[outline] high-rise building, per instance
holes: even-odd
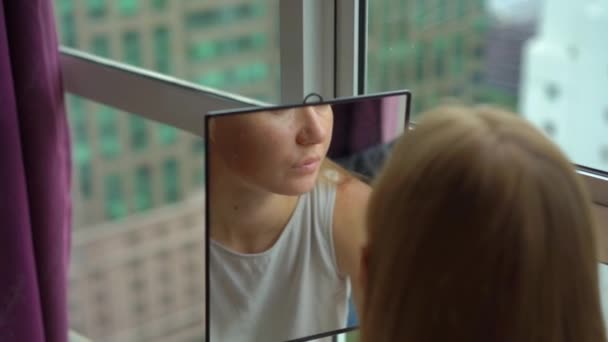
[[[202,341],[204,330],[204,185],[203,142],[201,138],[141,117],[70,95],[67,100],[73,145],[74,176],[73,181],[74,227],[69,291],[70,311],[70,328],[95,341]],[[257,99],[271,101],[279,97],[278,40],[278,0],[226,0],[204,1],[182,0],[55,0],[57,21],[62,44],[100,56]]]
[[[605,96],[608,85],[608,51],[605,34],[608,29],[608,5],[605,1],[585,0],[573,2],[565,1],[545,0],[538,32],[524,49],[524,60],[525,76],[522,80],[520,110],[524,116],[551,136],[570,157],[577,164],[608,171],[608,101]]]
[[[468,103],[487,102],[502,105],[512,110],[516,109],[520,55],[521,46],[532,33],[536,11],[526,12],[530,17],[526,22],[513,24],[502,15],[506,10],[513,10],[512,6],[506,8],[493,6],[494,1],[482,0],[384,0],[370,2],[368,53],[368,89],[372,91],[406,88],[413,91],[413,115],[439,103],[445,98],[453,97]]]
[[[56,0],[58,21],[62,44],[126,63],[246,96],[266,101],[278,98],[279,88],[277,17],[278,1],[195,1],[89,0],[85,1]],[[203,180],[203,145],[199,138],[164,125],[71,96],[68,102],[74,139],[75,183],[75,225],[78,229],[109,220],[114,220],[167,204],[178,202],[192,190],[201,188]]]
[[[204,205],[203,193],[199,193],[177,204],[154,209],[143,215],[131,215],[119,224],[109,223],[83,230],[74,235],[69,282],[69,312],[70,328],[94,341],[118,342],[122,341],[179,342],[203,341],[205,323],[204,244],[204,217],[201,212]]]

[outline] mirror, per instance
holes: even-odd
[[[208,283],[208,298],[209,337],[215,342],[285,341],[304,338],[330,342],[335,332],[358,326],[356,309],[360,292],[356,275],[360,256],[357,251],[358,242],[364,234],[362,210],[364,202],[356,202],[371,189],[369,185],[390,153],[393,141],[403,132],[409,121],[410,92],[400,91],[317,103],[247,109],[210,113],[206,118],[206,180]]]

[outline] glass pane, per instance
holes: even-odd
[[[178,136],[178,130],[175,128],[171,126],[163,125],[161,124],[159,128],[159,139],[161,144],[168,145],[172,144],[177,140]]]
[[[119,175],[115,174],[110,174],[105,177],[104,182],[105,201],[106,217],[109,219],[117,219],[126,216],[128,211],[125,200],[124,196],[122,179]]]
[[[148,0],[84,0],[78,7],[75,0],[54,0],[56,7],[56,16],[61,44],[125,63],[149,69],[193,82],[265,101],[280,102],[279,45],[279,0],[232,1]],[[243,77],[243,69],[252,69]]]
[[[145,210],[150,208],[152,204],[152,194],[151,187],[152,189],[151,176],[151,168],[147,165],[140,165],[136,170],[135,180],[136,188],[136,210]]]
[[[602,34],[608,27],[608,4],[594,5],[583,3],[529,1],[439,0],[379,0],[369,2],[369,18],[367,62],[367,88],[370,93],[406,88],[413,91],[413,121],[424,111],[449,99],[456,99],[466,104],[483,103],[497,104],[523,116],[557,142],[574,163],[608,171],[608,104],[606,100],[608,47]]]
[[[120,14],[127,16],[131,16],[136,14],[139,10],[139,5],[138,0],[118,0],[118,10]]]
[[[73,146],[73,241],[71,254],[69,303],[70,329],[94,341],[202,341],[204,332],[204,257],[204,214],[201,207],[204,184],[203,142],[201,138],[152,121],[72,95],[66,95],[66,102]],[[171,208],[165,206],[170,200]],[[179,179],[180,171],[185,176]]]
[[[148,138],[146,120],[141,117],[135,116],[131,116],[129,119],[131,137],[131,146],[133,151],[140,151],[144,150],[147,146]]]
[[[178,168],[178,164],[176,159],[172,158],[164,162],[163,166],[165,194],[165,199],[168,203],[172,203],[178,201],[180,196],[180,177]]]

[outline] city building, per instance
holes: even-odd
[[[73,158],[73,226],[69,300],[70,328],[95,341],[202,341],[204,330],[204,144],[201,137],[68,94],[66,100],[72,134]],[[114,60],[219,89],[266,101],[279,99],[278,1],[219,0],[213,1],[169,0],[55,0],[55,9],[61,44]]]
[[[179,203],[153,209],[146,213],[130,215],[119,224],[111,222],[84,229],[74,235],[69,280],[69,310],[70,328],[94,341],[118,342],[122,341],[185,342],[203,341],[205,324],[204,241],[204,195],[200,192]]]
[[[608,101],[605,93],[608,88],[608,52],[605,34],[608,29],[608,5],[605,1],[585,0],[574,2],[550,0],[545,0],[538,32],[524,48],[524,75],[520,92],[520,111],[530,121],[545,131],[570,157],[575,163],[603,170],[608,169]]]
[[[56,0],[56,11],[62,44],[129,64],[156,71],[211,87],[266,101],[279,98],[278,39],[278,1],[181,1],[93,0],[84,1]],[[178,201],[191,191],[201,188],[203,181],[203,145],[201,139],[173,128],[69,95],[68,108],[73,131],[75,171],[75,228],[79,229],[110,220],[117,220],[129,215]]]
[[[370,2],[369,22],[367,86],[369,91],[378,91],[407,88],[413,90],[413,117],[432,106],[439,104],[443,99],[454,98],[466,103],[478,103],[483,102],[497,104],[516,111],[522,46],[535,30],[538,1],[511,1],[507,5],[498,1],[476,0],[386,0]]]

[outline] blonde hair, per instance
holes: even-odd
[[[425,114],[415,129],[399,139],[374,186],[368,213],[369,238],[364,309],[361,326],[362,342],[424,341],[510,341],[593,342],[606,340],[600,302],[593,217],[589,197],[565,156],[542,133],[514,114],[494,107],[444,106]]]

